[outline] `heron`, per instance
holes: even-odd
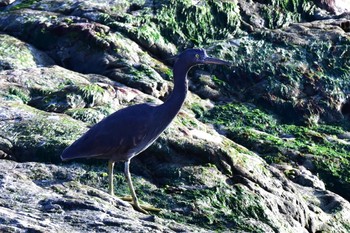
[[[109,194],[114,195],[113,176],[113,171],[115,162],[124,162],[124,172],[129,188],[134,209],[147,214],[146,207],[140,205],[131,179],[130,168],[130,163],[131,159],[145,150],[151,145],[170,124],[180,110],[186,98],[188,87],[188,80],[187,75],[189,70],[194,66],[204,64],[231,65],[226,61],[208,56],[204,49],[188,49],[177,56],[177,59],[173,67],[173,79],[174,84],[173,91],[165,101],[159,105],[148,103],[134,105],[118,110],[105,118],[93,126],[82,136],[65,149],[61,155],[63,161],[71,159],[82,158],[95,158],[108,160],[108,188]]]

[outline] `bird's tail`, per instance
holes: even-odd
[[[60,157],[62,161],[70,160],[72,159],[84,157],[76,150],[74,143],[73,144],[65,149],[62,153]]]
[[[67,151],[67,150],[69,147],[65,149],[60,156],[61,160],[64,161],[71,159],[72,159],[69,152],[68,154]]]

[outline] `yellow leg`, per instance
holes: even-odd
[[[137,210],[143,213],[148,214],[148,212],[141,208],[140,203],[139,205],[138,199],[136,195],[135,190],[132,183],[130,171],[129,170],[130,160],[127,160],[125,163],[125,171],[124,169],[125,176],[127,180],[129,186],[130,192],[132,196],[133,204],[132,204],[136,210]]]
[[[109,185],[108,189],[109,187],[109,193],[110,195],[114,195],[114,190],[113,175],[114,163],[113,161],[109,161],[108,164],[108,171],[109,183],[108,187]]]
[[[131,198],[120,198],[126,201],[132,201],[132,203],[131,203],[135,209],[143,213],[147,214],[149,213],[145,210],[156,212],[162,211],[161,210],[152,206],[147,206],[141,205],[139,204],[137,196],[132,183],[131,176],[129,169],[130,160],[128,160],[125,164],[125,176],[127,180],[130,191],[130,192],[132,196]],[[114,195],[114,186],[113,177],[114,163],[116,162],[110,161],[108,163],[108,176],[109,178],[108,191],[110,195]]]

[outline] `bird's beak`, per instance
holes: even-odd
[[[206,57],[203,61],[204,64],[212,64],[225,65],[230,66],[231,64],[232,63],[219,59],[210,57]]]

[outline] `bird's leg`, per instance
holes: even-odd
[[[108,169],[109,185],[109,193],[110,195],[114,195],[114,190],[113,175],[114,163],[113,161],[109,161],[108,164]]]
[[[140,205],[137,198],[131,179],[131,177],[129,169],[130,160],[128,160],[125,164],[125,174],[129,187],[132,196],[131,198],[127,197],[121,198],[121,199],[129,202],[132,201],[131,205],[133,205],[135,209],[143,213],[148,214],[146,210],[158,212],[161,210],[154,207]],[[109,179],[108,190],[109,194],[114,196],[114,184],[113,179],[114,165],[115,161],[109,161],[108,164],[108,175]]]
[[[135,209],[143,213],[148,214],[147,210],[148,211],[159,212],[162,210],[155,207],[146,205],[140,205],[137,198],[136,193],[133,186],[129,169],[130,161],[131,160],[129,160],[125,162],[125,171],[124,169],[125,174],[129,187],[132,197],[132,204]],[[124,200],[129,201],[129,198],[121,198]]]
[[[130,171],[129,172],[130,159],[125,162],[125,168],[124,173],[125,171],[125,176],[127,180],[132,197],[133,203],[134,208],[139,211],[143,213],[148,214],[144,209],[142,209],[139,203],[132,183]]]

